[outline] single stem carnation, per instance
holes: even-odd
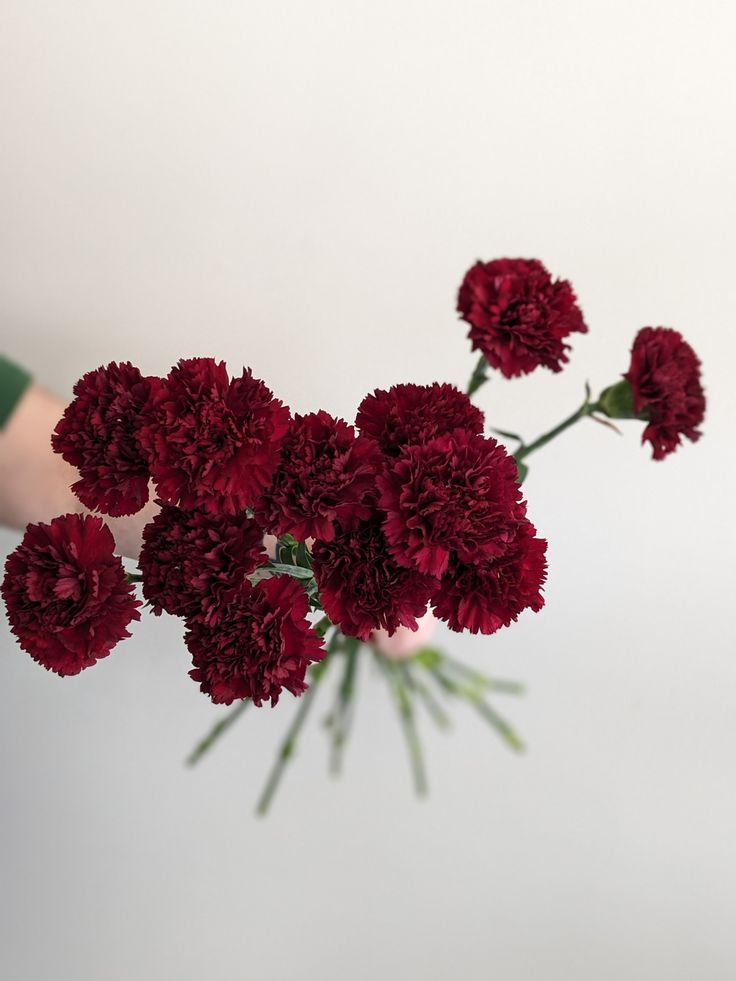
[[[479,261],[466,272],[458,293],[457,310],[470,327],[468,334],[474,350],[480,350],[490,366],[509,378],[529,373],[541,365],[557,373],[568,360],[566,338],[573,332],[586,333],[587,329],[572,286],[567,280],[553,280],[544,265],[538,260],[504,258],[484,263]]]

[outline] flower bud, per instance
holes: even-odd
[[[597,403],[597,408],[609,418],[630,419],[637,418],[637,414],[634,409],[632,389],[629,383],[625,378],[617,383],[605,389],[601,394]]]

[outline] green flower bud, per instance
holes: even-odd
[[[605,389],[601,394],[597,402],[597,409],[610,418],[629,419],[637,418],[637,414],[634,410],[632,389],[629,383],[625,378],[617,383]]]

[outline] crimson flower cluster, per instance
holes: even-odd
[[[154,493],[159,510],[144,530],[140,567],[143,596],[153,611],[183,618],[192,677],[215,703],[244,699],[275,704],[284,689],[298,696],[305,688],[307,668],[324,657],[323,642],[310,623],[310,611],[320,607],[345,634],[367,641],[376,630],[412,629],[429,608],[453,630],[490,634],[543,604],[547,545],[528,518],[516,461],[496,439],[484,435],[484,415],[462,392],[450,384],[401,384],[366,395],[352,424],[321,411],[295,416],[249,368],[231,378],[224,363],[210,358],[181,359],[165,377],[146,376],[131,363],[112,363],[83,376],[51,439],[53,448],[79,471],[73,490],[86,508],[115,517],[138,513]],[[99,517],[66,514],[46,524],[29,525],[21,545],[9,556],[1,589],[13,632],[35,660],[61,675],[76,674],[106,656],[140,614],[111,533]],[[557,372],[567,360],[569,335],[588,331],[569,281],[553,279],[539,260],[499,259],[469,268],[459,290],[458,309],[486,363],[511,378],[543,366]],[[676,330],[646,327],[637,334],[624,378],[553,431],[516,452],[520,461],[584,415],[597,411],[614,417],[643,419],[655,460],[674,452],[682,437],[697,441],[705,407],[698,357]],[[268,532],[287,542],[312,540],[311,554],[301,545],[300,570],[271,563],[263,543]]]
[[[375,494],[370,518],[338,524],[335,536],[314,542],[313,567],[325,612],[348,633],[365,640],[379,627],[393,633],[400,625],[413,629],[429,606],[455,630],[490,633],[516,619],[523,608],[542,608],[541,589],[545,579],[545,541],[536,538],[522,499],[515,462],[495,439],[482,436],[484,417],[464,394],[451,386],[406,384],[368,394],[360,405],[356,419],[363,437],[373,439],[382,452],[375,474]],[[462,598],[456,586],[458,579],[473,575],[474,589]]]
[[[223,363],[210,358],[182,359],[165,378],[146,377],[134,365],[112,363],[84,376],[53,436],[53,447],[80,470],[74,490],[86,506],[114,516],[142,509],[152,482],[160,509],[144,531],[140,562],[143,594],[154,614],[168,613],[185,619],[185,641],[193,660],[191,676],[216,703],[245,698],[276,703],[283,689],[300,694],[308,665],[323,658],[323,645],[309,623],[309,596],[298,580],[270,575],[264,533],[313,541],[311,566],[322,609],[345,633],[367,641],[376,629],[414,628],[430,604],[453,629],[489,633],[516,618],[523,609],[541,607],[545,545],[528,521],[514,461],[496,440],[483,436],[484,414],[452,385],[399,385],[369,394],[360,405],[354,426],[323,411],[294,416],[248,368],[232,379]],[[138,614],[109,532],[99,519],[71,518],[29,530],[26,542],[9,564],[4,589],[17,628],[30,652],[64,674],[79,670],[105,654]],[[99,540],[97,552],[81,549],[77,524]],[[45,553],[30,543],[49,537]],[[30,623],[44,624],[34,641]],[[77,657],[61,656],[60,642]],[[458,584],[473,582],[469,593]]]
[[[251,575],[269,559],[263,545],[264,525],[252,516],[270,491],[279,527],[297,513],[286,506],[299,489],[281,474],[282,451],[295,453],[300,425],[312,420],[291,419],[290,412],[249,369],[231,380],[224,363],[208,358],[182,359],[165,378],[143,376],[134,365],[112,363],[83,377],[52,438],[52,447],[81,472],[73,489],[85,506],[113,516],[138,512],[146,503],[152,482],[160,510],[144,530],[140,561],[144,596],[156,615],[163,611],[185,618],[185,640],[193,659],[192,677],[216,703],[246,697],[275,704],[283,688],[299,695],[309,663],[323,657],[322,644],[308,621],[307,594],[295,580],[254,582]],[[102,657],[126,634],[125,626],[140,615],[109,530],[99,518],[71,515],[46,525],[30,526],[23,543],[7,562],[3,593],[14,630],[33,657],[62,674],[76,673]],[[358,505],[368,491],[364,456],[377,451],[367,442],[350,451],[355,438],[322,415],[317,420],[317,438],[329,437],[336,458],[342,461],[344,480],[331,487],[326,476],[322,498],[314,501],[313,518],[341,512],[340,488],[344,486]]]

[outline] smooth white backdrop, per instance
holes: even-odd
[[[492,638],[442,637],[450,649],[485,669],[526,681],[529,693],[502,705],[529,745],[523,758],[512,757],[477,718],[463,716],[449,736],[424,726],[432,792],[426,803],[412,799],[400,732],[379,679],[366,671],[344,779],[326,777],[326,739],[316,716],[267,822],[253,818],[252,806],[292,707],[251,712],[199,771],[184,770],[182,757],[217,714],[190,681],[178,623],[148,617],[113,656],[80,677],[61,681],[34,666],[0,625],[0,974],[9,981],[195,981],[218,977],[266,979],[511,979],[517,981],[734,978],[736,684],[732,620],[733,560],[736,161],[733,5],[723,2],[407,2],[45,2],[0,0],[0,327],[2,347],[65,397],[79,374],[111,359],[129,359],[158,374],[182,355],[212,355],[255,368],[298,412],[320,407],[350,417],[365,391],[401,380],[465,382],[474,362],[453,309],[456,286],[471,261],[502,255],[537,256],[575,284],[589,324],[564,374],[490,383],[479,396],[491,424],[534,435],[578,405],[586,378],[599,390],[626,369],[631,338],[646,323],[680,328],[702,356],[709,403],[704,440],[655,465],[632,424],[621,438],[589,422],[534,458],[527,488],[531,515],[551,543],[547,608]],[[19,536],[1,533],[3,555]]]

